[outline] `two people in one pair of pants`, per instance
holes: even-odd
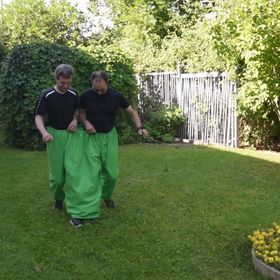
[[[140,134],[147,136],[147,131],[142,126],[138,115],[131,107],[119,92],[108,88],[108,76],[104,71],[94,72],[91,77],[92,88],[85,91],[81,97],[80,112],[80,117],[87,133],[77,129],[79,102],[77,93],[70,86],[74,72],[72,66],[63,64],[58,66],[55,72],[56,83],[54,87],[43,91],[40,96],[36,108],[35,124],[42,135],[43,141],[47,143],[47,147],[49,166],[50,183],[55,199],[54,208],[62,210],[64,197],[65,198],[67,211],[71,217],[70,223],[78,228],[82,225],[81,220],[98,218],[100,210],[100,201],[101,195],[109,208],[114,206],[112,195],[118,173],[118,144],[116,131],[114,125],[116,112],[119,107],[128,110]],[[48,131],[45,126],[44,118],[47,114],[48,118]],[[67,188],[64,193],[64,184]],[[96,98],[100,97],[96,103]]]

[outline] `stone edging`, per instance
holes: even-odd
[[[272,267],[268,265],[261,260],[256,257],[254,252],[252,249],[252,262],[254,267],[256,271],[262,274],[263,276],[268,277],[274,280],[280,280],[280,271],[279,271]]]

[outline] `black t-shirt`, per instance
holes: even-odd
[[[94,126],[97,132],[104,133],[111,131],[115,124],[115,118],[118,108],[126,109],[130,105],[120,92],[110,88],[109,87],[105,95],[100,95],[91,88],[83,93],[80,98],[80,108],[84,109],[86,113],[86,117],[89,122]]]
[[[59,130],[66,130],[73,118],[73,116],[76,109],[78,109],[78,105],[79,101],[77,93],[73,89],[69,89],[68,91],[63,94],[58,93],[54,88],[48,88],[50,89],[43,90],[40,95],[38,99],[36,108],[35,115],[47,116],[47,125]]]

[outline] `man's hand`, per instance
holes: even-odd
[[[86,131],[90,134],[96,133],[95,127],[88,121],[85,121],[84,124]]]
[[[43,134],[42,137],[42,138],[45,143],[49,143],[54,140],[53,139],[52,135],[47,132]]]
[[[138,135],[139,133],[142,137],[143,135],[143,138],[146,138],[148,135],[148,131],[147,130],[143,128],[139,128],[138,131]]]
[[[77,120],[75,119],[73,119],[69,125],[67,129],[69,133],[70,132],[75,132],[77,129]]]

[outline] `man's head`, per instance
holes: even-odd
[[[74,70],[72,66],[67,64],[61,64],[56,68],[55,72],[56,86],[59,91],[63,93],[67,91],[70,87],[73,78],[74,72]]]
[[[109,77],[108,79],[108,74],[104,71],[96,71],[91,74],[91,79],[92,87],[98,94],[102,95],[106,93],[108,87]]]

